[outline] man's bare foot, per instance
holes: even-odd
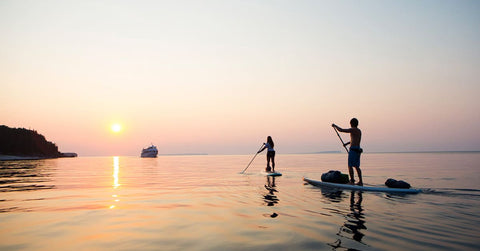
[[[356,185],[361,186],[363,186],[363,183],[362,182],[358,182],[357,184],[356,182]]]

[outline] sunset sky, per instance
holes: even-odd
[[[0,6],[0,124],[34,129],[56,143],[62,152],[77,152],[80,156],[103,155],[139,155],[142,148],[154,143],[164,153],[253,154],[270,134],[274,138],[277,153],[292,153],[343,150],[331,124],[348,127],[350,118],[358,117],[363,134],[362,145],[366,152],[480,150],[480,1],[379,1],[81,1],[16,1],[2,0]],[[111,129],[116,122],[121,128],[116,132]]]

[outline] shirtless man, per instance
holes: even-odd
[[[351,128],[347,129],[343,129],[332,123],[332,127],[336,128],[339,131],[345,133],[349,133],[351,138],[350,142],[345,143],[344,147],[350,143],[350,149],[348,155],[348,167],[350,178],[350,184],[355,184],[353,167],[355,168],[359,177],[359,182],[356,184],[361,186],[363,185],[362,174],[360,168],[360,156],[363,151],[360,147],[361,137],[362,134],[360,129],[358,127],[358,121],[356,118],[352,118],[350,122]]]

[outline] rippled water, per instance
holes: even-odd
[[[182,249],[205,250],[397,250],[480,250],[480,214],[479,153],[366,154],[361,157],[365,184],[381,185],[389,177],[406,180],[415,187],[423,189],[423,193],[412,195],[325,190],[303,183],[302,176],[320,180],[321,174],[330,170],[340,170],[346,174],[346,156],[341,154],[295,155],[276,155],[277,169],[284,174],[279,178],[267,178],[261,172],[266,163],[263,157],[256,159],[245,174],[240,174],[253,156],[164,156],[154,159],[144,159],[136,157],[84,157],[69,159],[0,162],[0,250],[50,250],[54,249],[83,250],[177,250]]]

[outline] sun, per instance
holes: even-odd
[[[122,126],[120,124],[116,123],[115,123],[111,125],[111,128],[112,132],[117,133],[118,133],[122,130]]]

